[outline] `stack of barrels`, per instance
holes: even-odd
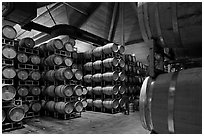
[[[88,91],[87,100],[88,105],[87,110],[89,110],[105,112],[111,111],[111,113],[117,113],[121,107],[125,106],[125,97],[123,97],[126,93],[126,87],[124,83],[125,79],[126,81],[126,76],[124,72],[125,63],[123,59],[123,54],[125,50],[125,47],[114,43],[110,43],[101,47],[97,47],[94,49],[90,51],[88,51],[84,53],[84,57],[86,61],[83,66],[84,71],[84,75],[85,74],[83,78],[84,84],[87,88]]]
[[[83,109],[83,100],[80,98],[87,93],[87,90],[85,90],[81,83],[82,82],[83,74],[81,70],[78,66],[74,63],[76,58],[77,53],[74,48],[75,43],[76,43],[74,39],[69,38],[69,40],[64,43],[59,39],[51,39],[48,43],[44,43],[37,47],[39,50],[44,61],[43,62],[41,66],[42,66],[44,71],[43,74],[44,86],[45,84],[43,91],[43,105],[44,113],[47,117],[48,116],[52,115],[49,113],[55,113],[53,117],[59,118],[61,114],[62,115],[79,115],[81,116],[81,113]],[[63,116],[66,117],[62,119],[67,119],[67,117],[67,116]]]
[[[126,81],[127,88],[127,92],[129,99],[129,107],[130,111],[138,110],[139,108],[139,101],[140,89],[143,82],[145,78],[147,69],[147,66],[142,63],[138,61],[137,60],[135,55],[131,54],[127,54],[124,56],[125,60],[125,67],[124,69],[127,76]]]
[[[17,55],[17,52],[14,46],[14,44],[16,41],[14,40],[17,34],[15,29],[13,27],[9,26],[4,26],[2,31],[3,35],[2,44],[3,48],[2,49],[2,65],[3,69],[2,74],[2,131],[8,131],[13,129],[17,129],[21,127],[22,127],[22,119],[24,118],[25,114],[25,113],[22,107],[21,106],[22,104],[20,100],[17,101],[16,98],[16,94],[17,90],[15,80],[17,73],[15,67],[14,61]]]

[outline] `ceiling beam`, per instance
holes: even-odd
[[[80,9],[75,7],[69,3],[67,2],[63,2],[64,5],[65,3],[65,5],[70,7],[76,11],[84,15],[88,16],[88,13],[84,11],[83,11]]]
[[[129,41],[125,43],[125,46],[139,43],[144,42],[144,40],[142,39],[134,39],[136,40]]]

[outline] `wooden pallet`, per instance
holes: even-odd
[[[23,128],[23,123],[21,122],[11,122],[9,123],[3,123],[2,126],[2,132],[4,132],[18,129]]]

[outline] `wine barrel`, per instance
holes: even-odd
[[[66,102],[56,102],[54,108],[55,106],[55,110],[59,113],[64,114],[68,114],[72,113],[74,108],[72,103],[68,102],[64,103]]]
[[[117,81],[119,78],[119,73],[116,71],[112,72],[107,72],[102,74],[102,76],[103,80],[108,81]]]
[[[128,92],[129,94],[133,94],[134,90],[133,91],[133,86],[131,85],[132,86],[128,86]]]
[[[116,99],[115,99],[108,98],[103,101],[103,106],[107,109],[117,109],[119,106],[119,101]]]
[[[129,66],[126,64],[124,69],[125,69],[126,72],[130,71],[129,70]]]
[[[98,74],[94,74],[92,77],[92,81],[95,82],[101,82],[102,80],[102,74],[100,73],[96,73]]]
[[[47,109],[49,111],[54,112],[55,110],[55,102],[53,101],[48,101],[45,105],[45,109]]]
[[[17,76],[20,80],[24,80],[28,79],[29,74],[28,73],[26,70],[18,70],[17,72]]]
[[[78,65],[76,64],[72,64],[71,68],[73,69],[77,69],[78,67]]]
[[[37,65],[41,63],[41,60],[39,56],[35,55],[31,55],[29,59],[32,64]]]
[[[9,101],[13,99],[16,95],[16,89],[11,85],[6,85],[6,84],[2,86],[2,100],[7,101]]]
[[[128,66],[128,71],[131,72],[133,72],[133,69],[131,65]]]
[[[92,50],[90,50],[85,52],[84,51],[83,55],[85,59],[91,59],[92,57]]]
[[[30,88],[30,93],[35,96],[37,96],[41,94],[41,90],[40,87],[36,86]]]
[[[93,105],[93,99],[89,99],[85,100],[87,101],[87,107],[92,107]]]
[[[83,76],[83,74],[81,70],[76,69],[72,69],[72,71],[74,74],[75,79],[80,80],[82,80]]]
[[[15,47],[9,46],[3,46],[2,51],[2,56],[7,59],[14,59],[15,58],[17,54],[14,48]]]
[[[102,67],[101,68],[102,62],[101,60],[96,60],[98,61],[93,62],[93,68],[97,70],[100,70]]]
[[[70,44],[74,47],[76,43],[75,39],[70,38],[69,41]]]
[[[120,108],[125,108],[126,106],[126,101],[127,101],[125,97],[123,97],[119,99],[119,104]]]
[[[119,86],[118,85],[115,85],[111,86],[107,86],[102,88],[102,90],[103,94],[108,95],[117,95],[119,92]]]
[[[71,86],[69,85],[58,85],[60,86],[56,86],[54,91],[57,96],[60,97],[69,97],[73,95],[73,90]]]
[[[78,101],[74,103],[74,110],[77,112],[82,112],[83,108],[83,105],[81,101]]]
[[[3,66],[2,73],[3,77],[8,79],[12,79],[16,76],[16,72],[14,68],[12,67],[5,66],[4,68]]]
[[[137,60],[136,61],[136,56],[134,55],[132,55],[132,62],[135,64]]]
[[[126,93],[126,86],[122,85],[121,84],[118,88],[120,94],[122,94],[122,95]]]
[[[120,54],[124,54],[125,50],[125,46],[121,45],[117,47],[119,48],[118,51]]]
[[[102,108],[103,104],[102,106],[102,100],[97,98],[98,99],[93,100],[93,106],[97,108]]]
[[[144,81],[141,89],[139,107],[140,105],[140,114],[143,127],[149,130],[153,130],[158,133],[180,133],[184,134],[191,133],[195,134],[196,133],[202,133],[202,119],[201,121],[202,115],[202,68],[191,68],[193,69],[188,69],[173,73],[162,74],[158,75],[156,79],[152,79],[148,76]]]
[[[33,48],[35,45],[35,41],[31,38],[29,37],[25,37],[27,38],[24,38],[19,41],[19,45],[20,47]]]
[[[53,82],[55,81],[55,70],[51,70],[47,71],[44,75],[44,79],[48,81]]]
[[[72,44],[69,42],[65,42],[64,45],[65,50],[69,52],[74,52],[74,48]]]
[[[202,50],[202,3],[196,2],[198,3],[192,2],[170,2],[166,3],[160,2],[155,3],[151,2],[147,2],[149,3],[139,3],[138,6],[138,17],[140,28],[144,41],[147,41],[151,39],[156,39],[158,45],[159,44],[161,47],[166,48],[174,48],[187,49],[184,55],[185,56],[194,57],[192,56],[201,57],[202,53],[201,48]]]
[[[30,108],[31,106],[32,111],[35,112],[39,112],[40,111],[42,107],[40,103],[38,102],[32,102]]]
[[[85,96],[88,92],[87,88],[84,86],[83,85],[82,95],[84,95]]]
[[[48,51],[61,50],[63,47],[63,42],[59,39],[52,39],[54,40],[50,40],[47,44],[46,47]]]
[[[77,52],[75,51],[73,52],[72,53],[72,58],[75,60],[79,60],[79,58],[77,57],[79,57]]]
[[[45,108],[46,102],[45,100],[41,100],[41,103],[42,109],[45,109],[46,107]]]
[[[6,118],[6,114],[4,110],[2,110],[2,121],[3,123]]]
[[[62,57],[54,54],[52,55],[50,55],[50,56],[46,58],[44,63],[46,64],[44,65],[53,66],[58,65],[58,66],[62,64],[63,62],[63,61]]]
[[[41,76],[42,75],[38,72],[40,71],[31,71],[29,74],[30,79],[37,81],[40,80]]]
[[[2,36],[7,39],[11,40],[15,39],[15,38],[17,34],[17,32],[14,27],[13,27],[9,25],[5,25],[4,27],[3,25],[2,32]]]
[[[126,80],[126,76],[124,72],[119,72],[119,75],[118,73],[120,81],[125,81]]]
[[[56,73],[54,74],[56,79],[62,81],[72,79],[73,75],[72,70],[71,70],[68,68],[60,68],[54,72]]]
[[[64,60],[63,60],[65,65],[69,67],[71,67],[73,63],[73,60],[71,58],[65,57]]]
[[[128,107],[129,105],[129,112],[134,112],[135,111],[134,108],[134,103],[129,103]]]
[[[102,93],[102,87],[100,86],[95,86],[97,87],[93,87],[93,93],[96,95],[101,95]]]
[[[25,113],[27,113],[28,112],[30,108],[28,104],[24,103],[23,105],[22,103],[22,107]]]
[[[25,114],[25,113],[22,107],[13,107],[9,109],[8,108],[7,115],[7,119],[13,122],[18,122],[22,120],[24,118]]]
[[[119,46],[114,43],[109,43],[105,45],[102,47],[102,49],[104,54],[111,54],[109,53],[116,52],[114,53],[118,52],[119,48],[117,47]]]
[[[86,62],[88,63],[84,64],[84,69],[87,71],[92,71],[93,63],[91,62]]]
[[[24,97],[28,95],[29,93],[29,89],[25,86],[20,86],[22,87],[18,87],[17,92],[19,96]]]
[[[86,108],[88,104],[85,98],[81,100],[83,107],[84,108]]]
[[[46,87],[44,91],[44,95],[47,95],[51,97],[55,97],[55,86],[53,85],[49,85],[51,86]]]
[[[88,92],[87,94],[90,95],[92,95],[93,91],[93,88],[90,86],[85,87],[87,88]]]
[[[82,78],[85,80],[83,81],[87,83],[91,83],[92,81],[92,76],[93,75],[90,74],[86,75]]]
[[[75,85],[71,87],[73,87],[73,89],[74,95],[79,96],[81,96],[83,91],[83,89],[81,85]]]
[[[119,65],[121,68],[125,68],[125,61],[122,59],[117,60],[119,61]]]
[[[100,57],[102,55],[102,51],[103,47],[97,47],[94,49],[93,50],[92,54],[93,52],[93,56],[98,57]]]
[[[17,60],[21,63],[27,63],[28,61],[28,56],[24,53],[19,53],[17,56]]]
[[[108,59],[103,60],[103,66],[107,68],[115,67],[118,66],[119,62],[120,61],[116,58],[106,58]]]

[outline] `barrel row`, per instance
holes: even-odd
[[[71,79],[82,80],[83,76],[83,75],[82,71],[81,71],[77,69],[64,68],[60,68],[56,70],[50,70],[44,73],[43,76],[44,74],[44,79],[51,82],[55,82],[56,80],[60,81],[71,80]]]
[[[40,112],[40,111],[42,107],[41,103],[37,101],[27,101],[23,103],[21,107],[23,108],[25,113],[27,113],[29,111],[36,112]]]
[[[64,97],[79,96],[86,95],[88,91],[86,87],[82,87],[81,85],[62,85],[54,86],[56,85],[52,85],[45,87],[45,89],[43,90],[43,94],[44,96],[57,97]]]
[[[25,112],[23,108],[21,107],[10,107],[12,108],[3,109],[2,112],[2,122],[6,121],[7,120],[10,122],[18,122],[22,120],[23,120],[24,116],[25,116]]]
[[[62,57],[58,55],[54,54],[51,55],[44,59],[44,64],[48,66],[57,66],[64,65],[69,67],[72,66],[73,62],[73,59],[72,59],[68,57]]]

